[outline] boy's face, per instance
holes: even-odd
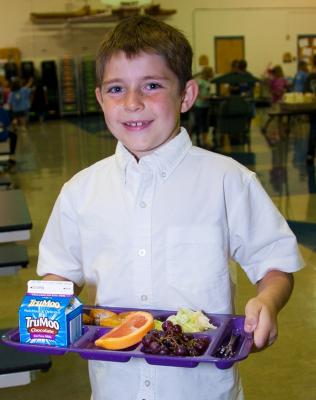
[[[194,102],[196,95],[195,81],[189,81],[185,93],[181,94],[177,77],[167,66],[162,56],[143,52],[132,58],[127,58],[124,52],[118,52],[111,57],[105,68],[102,87],[96,89],[96,96],[103,111],[107,127],[116,138],[138,159],[152,152],[178,134],[180,127],[180,113],[188,110]]]

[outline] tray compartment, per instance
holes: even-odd
[[[128,348],[119,350],[110,350],[95,346],[95,340],[96,340],[103,335],[108,332],[112,328],[108,328],[96,326],[85,326],[83,336],[71,346],[70,351],[79,353],[80,356],[85,359],[98,360],[109,361],[126,362],[130,360],[139,344],[137,344]]]
[[[245,318],[242,316],[236,317],[231,317],[227,323],[221,335],[219,335],[213,345],[210,349],[210,355],[214,360],[215,364],[218,368],[223,369],[229,368],[237,361],[239,361],[247,357],[251,349],[253,343],[253,339],[252,334],[249,334],[244,331],[244,322]],[[231,358],[227,358],[219,354],[220,346],[227,345],[230,339],[232,334],[237,335],[238,337],[235,342],[233,348],[234,352]]]
[[[60,347],[48,345],[30,344],[20,342],[19,328],[15,328],[5,333],[2,337],[2,341],[8,345],[16,348],[20,351],[31,352],[35,352],[56,355],[63,355],[70,349],[67,347]]]
[[[170,366],[180,367],[193,368],[197,366],[201,362],[205,361],[208,356],[204,356],[209,353],[209,350],[213,340],[212,335],[210,330],[206,332],[196,333],[191,335],[195,338],[206,337],[209,341],[209,343],[203,354],[198,356],[185,356],[169,355],[149,354],[142,351],[142,345],[140,346],[140,350],[143,354],[143,356],[148,363],[153,365]]]

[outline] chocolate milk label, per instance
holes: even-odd
[[[51,281],[47,287],[41,282],[40,284],[35,281],[30,281],[36,283],[28,287],[28,292],[24,297],[19,310],[19,317],[20,339],[21,343],[49,345],[64,347],[72,343],[80,337],[82,333],[82,305],[78,298],[73,295],[74,292],[62,290],[60,296],[58,293],[58,285],[52,285]],[[32,293],[33,288],[36,293]]]

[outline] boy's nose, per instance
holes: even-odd
[[[143,98],[142,93],[141,93],[137,90],[132,90],[128,92],[125,99],[125,106],[127,110],[132,111],[136,111],[142,109],[144,106],[143,102]]]

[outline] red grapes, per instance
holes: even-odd
[[[142,342],[142,352],[150,354],[168,355],[177,356],[201,356],[206,350],[210,342],[210,339],[206,337],[195,337],[189,333],[183,333],[181,326],[177,324],[173,324],[171,321],[165,320],[162,325],[162,331],[156,330],[152,330],[143,337]]]

